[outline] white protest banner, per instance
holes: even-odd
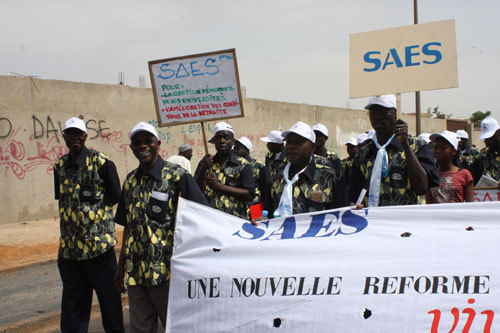
[[[158,121],[159,126],[175,125],[187,123],[218,120],[244,116],[242,102],[235,49],[220,51],[152,61],[148,62]]]
[[[350,36],[350,98],[370,96],[381,94],[396,93],[440,89],[458,87],[458,76],[455,25],[454,20],[441,21],[352,34]]]
[[[477,202],[499,201],[500,201],[500,190],[494,189],[486,190],[474,189],[474,201]]]
[[[500,241],[500,202],[423,205],[373,208],[356,211],[345,208],[270,220],[255,226],[246,221],[180,198],[178,208],[172,260],[167,326],[166,332],[425,332],[493,332],[500,329]]]

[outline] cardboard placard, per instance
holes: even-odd
[[[237,64],[235,49],[219,51],[151,61],[148,62],[159,127],[189,123],[210,121],[240,117],[244,116]]]

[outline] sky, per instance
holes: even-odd
[[[234,48],[236,49],[240,82],[246,89],[246,97],[315,105],[362,109],[369,98],[349,99],[349,34],[364,32],[413,24],[413,0],[255,0],[251,1],[229,0],[138,1],[120,0],[91,0],[83,1],[61,0],[0,0],[0,76],[15,73],[46,79],[108,84],[117,84],[119,73],[123,71],[126,85],[138,87],[140,75],[145,76],[147,88],[151,86],[147,61]],[[500,76],[500,21],[497,17],[500,10],[500,0],[418,0],[418,23],[455,19],[457,49],[459,88],[446,89],[421,92],[421,112],[439,105],[439,111],[457,118],[467,118],[475,111],[492,111],[493,116],[500,120],[499,80]],[[414,93],[402,93],[402,112],[415,112]]]

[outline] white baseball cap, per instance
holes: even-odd
[[[326,126],[318,123],[319,124],[315,124],[312,128],[313,131],[318,131],[327,137],[328,137],[328,130]]]
[[[225,122],[220,122],[216,124],[214,128],[214,133],[212,137],[207,141],[214,144],[214,140],[217,133],[221,131],[228,131],[232,133],[234,136],[234,130],[231,125]]]
[[[159,137],[157,132],[155,128],[151,125],[144,122],[139,122],[132,130],[129,136],[129,139],[132,140],[134,135],[139,132],[143,131],[148,132],[152,134],[159,140]]]
[[[87,133],[87,129],[85,123],[82,119],[76,117],[72,117],[66,121],[65,126],[63,132],[70,128],[76,128],[86,133]]]
[[[370,129],[367,134],[367,138],[369,139],[373,138],[374,134],[375,136],[375,131],[374,129]]]
[[[434,143],[437,138],[441,137],[448,141],[456,151],[457,147],[458,149],[458,143],[459,141],[456,133],[446,130],[438,134],[433,134],[430,136],[430,140]]]
[[[272,143],[283,144],[284,140],[283,142],[282,132],[281,131],[273,130],[271,131],[270,131],[269,135],[265,137],[261,137],[260,140],[267,143]]]
[[[360,144],[367,140],[368,138],[368,134],[364,133],[362,133],[358,135],[357,139],[357,143]]]
[[[250,140],[246,137],[242,137],[238,139],[235,140],[237,141],[247,148],[249,151],[250,153],[252,150],[252,144]]]
[[[349,144],[354,145],[352,146],[357,146],[358,142],[357,143],[357,139],[353,138],[349,138],[347,142],[346,141],[346,145]]]
[[[286,142],[286,138],[290,133],[294,133],[301,136],[305,138],[313,143],[315,143],[316,137],[314,132],[310,126],[305,123],[299,121],[291,127],[288,131],[283,131],[282,136]]]
[[[391,95],[380,95],[374,96],[369,99],[369,103],[364,107],[367,111],[373,105],[378,105],[382,106],[386,108],[396,108],[396,99],[395,95],[389,94]]]
[[[418,137],[428,143],[432,142],[431,141],[430,139],[431,133],[421,133]]]
[[[481,133],[480,138],[481,140],[486,139],[492,137],[495,133],[500,127],[498,121],[491,117],[486,117],[481,123]]]
[[[467,138],[469,138],[468,133],[464,130],[457,130],[456,133],[459,138],[469,139]]]

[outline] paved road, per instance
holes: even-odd
[[[58,320],[57,318],[60,312],[60,308],[62,285],[59,275],[57,264],[54,262],[25,268],[8,273],[0,274],[0,299],[3,303],[0,307],[0,329],[7,326],[15,326],[21,322],[30,322],[31,319],[35,325],[31,325],[32,328],[24,331],[37,331],[37,329],[42,332],[59,332]],[[102,324],[100,314],[92,317],[89,329],[89,333],[103,332]],[[124,322],[126,332],[129,332],[129,325],[128,306],[124,306]],[[46,320],[40,323],[36,319],[44,316],[53,318],[53,321]],[[164,332],[163,328],[160,323],[158,332]],[[94,293],[94,300],[98,299]],[[44,326],[46,322],[48,326]]]
[[[62,285],[56,263],[42,264],[44,265],[33,266],[8,273],[0,275],[0,298],[2,302],[0,309],[0,327],[11,324],[44,314],[54,312],[60,310],[60,304]]]

